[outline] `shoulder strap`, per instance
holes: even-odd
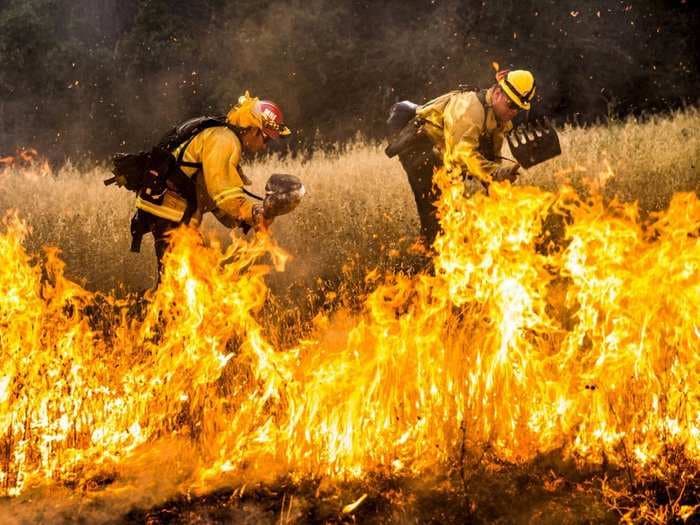
[[[482,134],[486,133],[486,126],[488,107],[486,100],[486,94],[487,90],[479,88],[475,85],[467,83],[468,84],[459,84],[459,92],[474,92],[484,109],[484,120],[482,124]]]
[[[201,132],[212,127],[226,127],[238,136],[238,128],[228,123],[225,116],[205,116],[191,119],[174,128],[163,137],[159,143],[158,146],[171,152],[181,146],[177,159],[178,166],[197,168],[201,168],[201,163],[197,162],[188,162],[183,160],[185,151],[194,138]]]
[[[486,123],[487,119],[488,107],[486,100],[486,89],[481,89],[476,91],[477,98],[482,105],[484,110],[484,120],[482,124],[482,134],[486,133]]]
[[[242,191],[247,195],[255,199],[260,201],[264,201],[264,198],[257,195],[249,191],[244,187],[241,187]]]
[[[180,149],[177,159],[177,165],[187,167],[201,168],[202,164],[201,162],[188,162],[183,160],[185,151],[195,137],[199,132],[197,132],[190,137]]]

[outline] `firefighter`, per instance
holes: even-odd
[[[247,92],[223,119],[202,117],[185,123],[170,132],[171,137],[163,140],[161,144],[178,144],[172,150],[165,146],[164,163],[168,168],[151,170],[155,177],[164,181],[164,185],[143,185],[136,200],[136,213],[132,221],[132,251],[138,251],[141,236],[150,232],[154,237],[159,279],[162,269],[162,260],[168,246],[170,232],[183,223],[198,227],[204,213],[211,212],[225,227],[260,230],[268,228],[274,218],[264,213],[263,203],[255,200],[256,196],[246,190],[244,186],[250,184],[239,165],[242,155],[258,153],[265,149],[269,141],[290,135],[290,129],[284,124],[282,110],[273,102],[252,97]],[[153,164],[154,152],[149,159]]]
[[[459,169],[465,176],[480,182],[486,189],[492,181],[516,180],[519,164],[501,166],[500,152],[505,136],[512,128],[511,120],[522,110],[529,110],[535,93],[535,82],[532,73],[524,70],[504,71],[496,72],[496,82],[486,90],[463,89],[450,92],[422,105],[411,108],[406,101],[402,110],[395,106],[392,110],[392,117],[398,109],[416,116],[408,126],[408,138],[404,129],[386,151],[390,156],[397,154],[406,172],[416,203],[421,225],[421,237],[429,248],[440,230],[434,204],[440,195],[432,180],[434,170],[443,165],[449,170]]]

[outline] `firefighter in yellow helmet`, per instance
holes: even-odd
[[[273,218],[265,216],[262,202],[256,200],[256,196],[246,190],[245,186],[250,184],[240,167],[241,157],[247,153],[256,153],[265,149],[269,140],[288,136],[291,132],[284,123],[281,109],[273,102],[252,97],[247,92],[225,117],[200,117],[186,122],[172,129],[150,154],[150,163],[153,180],[151,184],[146,183],[139,189],[136,204],[137,211],[132,221],[132,251],[138,251],[141,237],[148,232],[154,236],[159,276],[162,269],[162,258],[168,246],[169,233],[181,224],[190,224],[196,227],[200,224],[204,213],[211,212],[221,223],[230,228],[239,227],[246,231],[252,228],[263,229],[268,228]],[[163,157],[160,162],[154,160],[159,154]]]
[[[450,92],[415,108],[414,129],[407,130],[417,138],[406,137],[406,130],[402,131],[395,145],[391,143],[386,153],[393,147],[405,170],[416,202],[421,225],[421,234],[427,245],[431,245],[439,230],[434,203],[439,196],[431,178],[435,168],[444,165],[449,169],[459,169],[468,177],[475,179],[486,187],[493,181],[509,180],[514,182],[519,165],[500,166],[500,153],[506,133],[512,129],[511,120],[522,110],[529,110],[535,93],[535,81],[531,72],[523,70],[497,71],[495,83],[486,90],[462,89]],[[398,104],[392,110],[392,117],[397,108]]]

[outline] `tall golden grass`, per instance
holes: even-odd
[[[318,152],[311,159],[271,158],[246,165],[246,173],[254,180],[252,191],[261,193],[266,179],[272,173],[292,173],[302,178],[309,194],[296,211],[277,220],[272,229],[274,237],[293,256],[284,274],[270,275],[271,289],[279,296],[289,289],[335,287],[342,280],[361,280],[365,272],[378,266],[401,270],[406,251],[419,231],[413,198],[399,162],[384,155],[383,146],[358,140],[334,153]],[[32,227],[29,250],[35,253],[48,244],[61,248],[68,276],[92,289],[134,291],[152,286],[155,270],[152,242],[147,236],[140,254],[129,253],[129,223],[135,196],[126,190],[103,186],[102,180],[110,175],[106,166],[82,170],[68,164],[56,173],[47,173],[38,168],[12,168],[0,172],[0,212],[15,210]],[[563,155],[523,172],[518,183],[552,189],[566,180],[583,189],[592,184],[603,188],[607,196],[638,201],[645,212],[664,208],[674,192],[700,189],[700,111],[691,108],[669,115],[651,117],[642,122],[632,118],[585,128],[565,126],[560,132]],[[208,235],[225,239],[229,233],[210,216],[201,228]]]

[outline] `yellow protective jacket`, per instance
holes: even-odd
[[[512,129],[512,123],[499,124],[492,109],[492,100],[493,88],[489,88],[485,95],[485,104],[481,103],[475,91],[453,91],[431,101],[418,108],[417,115],[426,122],[424,128],[443,155],[444,163],[447,169],[459,168],[465,170],[470,175],[483,182],[491,182],[491,176],[499,166],[499,159],[489,160],[479,148],[484,138],[490,138],[493,142],[493,150],[498,154],[501,150],[506,133]]]
[[[239,165],[242,148],[240,140],[232,130],[222,126],[206,128],[196,135],[191,141],[176,148],[172,153],[177,159],[181,148],[186,147],[182,161],[202,164],[201,171],[195,182],[197,203],[197,208],[190,223],[197,227],[201,222],[203,213],[211,212],[225,225],[231,227],[244,223],[252,226],[253,202],[247,198],[243,190],[245,178],[240,171]],[[136,206],[152,214],[172,220],[177,220],[172,209],[180,207],[184,210],[184,200],[177,202],[178,197],[174,195],[167,199],[159,206],[138,198]],[[182,172],[189,177],[194,176],[200,168],[181,166]]]

